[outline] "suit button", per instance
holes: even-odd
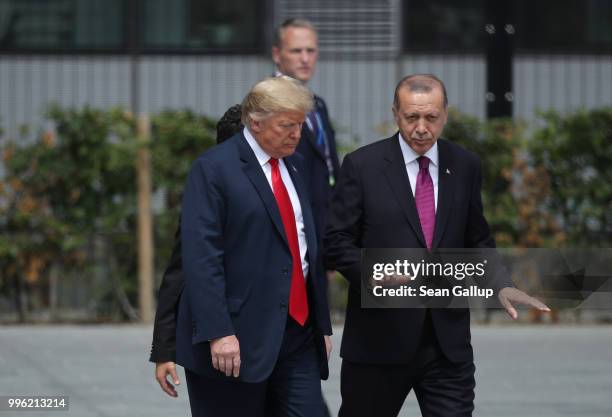
[[[281,310],[285,310],[287,307],[287,302],[281,302],[280,307]]]

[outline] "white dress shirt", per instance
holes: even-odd
[[[289,173],[282,157],[279,161],[279,168],[282,180],[287,190],[295,216],[297,233],[303,273],[305,278],[308,276],[309,266],[308,262],[306,258],[307,246],[302,209],[297,192],[294,186]],[[254,153],[261,167],[272,190],[272,168],[269,162],[271,158],[261,147],[248,129],[245,126],[243,133],[247,141]]]
[[[413,196],[415,195],[417,178],[419,170],[419,164],[417,159],[420,155],[413,150],[406,142],[400,133],[398,134],[400,146],[408,175]],[[432,147],[426,152],[424,156],[428,157],[430,161],[429,166],[429,172],[432,179],[434,190],[435,209],[437,212],[438,198],[438,189],[439,167],[437,140]]]

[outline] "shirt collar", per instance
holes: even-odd
[[[398,137],[403,157],[406,165],[414,161],[421,156],[412,149],[406,142],[402,136],[400,131]],[[426,152],[424,156],[428,157],[430,161],[434,166],[438,166],[438,151],[437,140],[432,147]]]
[[[243,135],[244,135],[249,145],[253,151],[260,165],[260,166],[264,166],[267,162],[268,163],[271,158],[261,147],[257,141],[247,127],[244,127],[243,131]]]

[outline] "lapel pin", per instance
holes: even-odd
[[[297,173],[298,172],[296,168],[294,168],[296,167],[292,165],[292,169],[295,170],[293,171]]]
[[[450,175],[451,173],[451,171],[447,168],[445,172],[445,173]]]

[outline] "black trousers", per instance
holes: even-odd
[[[423,417],[471,417],[474,408],[475,368],[473,361],[455,363],[448,361],[440,349],[428,315],[418,352],[410,365],[384,365],[357,363],[343,360],[341,371],[341,388],[342,402],[338,417],[396,417],[410,391],[414,390]]]
[[[192,417],[324,417],[324,405],[322,400],[318,354],[313,341],[312,332],[309,327],[303,328],[288,318],[288,322],[280,354],[274,369],[269,378],[259,383],[248,383],[221,375],[215,378],[196,374],[185,369]]]

